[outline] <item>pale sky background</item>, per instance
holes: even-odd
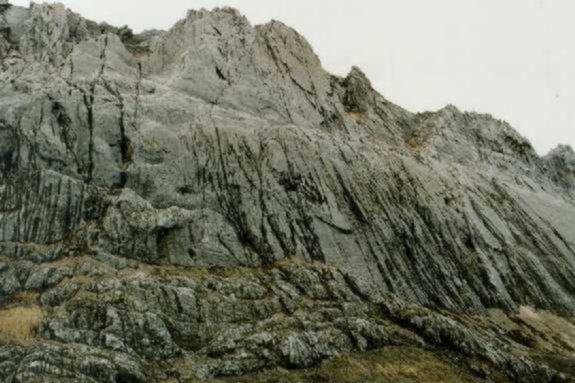
[[[531,141],[541,155],[561,143],[575,145],[575,0],[279,0],[62,0],[64,4],[85,17],[119,26],[127,24],[136,31],[153,28],[167,29],[184,16],[187,9],[212,8],[218,6],[232,6],[240,10],[254,25],[277,19],[296,29],[309,40],[325,66],[332,73],[344,76],[352,65],[358,65],[370,78],[375,88],[388,99],[414,112],[439,109],[448,104],[453,104],[463,110],[485,112],[507,121]],[[12,0],[12,4],[29,5],[28,0]]]

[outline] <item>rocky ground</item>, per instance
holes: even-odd
[[[149,266],[120,258],[85,255],[37,265],[28,261],[5,260],[1,265],[2,278],[22,287],[5,302],[0,315],[0,357],[2,381],[13,382],[41,381],[78,382],[193,382],[218,378],[222,381],[322,381],[351,382],[359,372],[362,381],[393,381],[397,378],[418,382],[436,381],[568,382],[574,371],[575,326],[571,320],[546,312],[537,312],[525,307],[512,315],[495,309],[481,314],[457,314],[404,303],[383,295],[364,281],[322,264],[295,259],[259,268],[215,269]]]
[[[277,21],[254,27],[234,9],[191,11],[170,30],[134,34],[129,28],[91,22],[60,5],[34,4],[24,9],[0,0],[0,379],[6,382],[267,382],[570,382],[575,377],[575,151],[564,145],[539,158],[529,142],[504,122],[487,115],[462,112],[452,105],[436,112],[413,114],[376,93],[361,70],[354,67],[345,79],[328,74],[302,35]]]

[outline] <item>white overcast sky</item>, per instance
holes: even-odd
[[[450,103],[464,110],[486,112],[509,122],[533,143],[539,153],[543,154],[560,143],[575,145],[575,0],[279,0],[62,0],[68,7],[88,18],[120,26],[126,24],[138,31],[151,28],[167,29],[185,15],[187,9],[212,8],[218,6],[233,6],[247,16],[253,24],[261,24],[275,18],[296,29],[308,39],[328,70],[336,74],[345,75],[353,64],[361,67],[371,79],[376,89],[389,99],[414,112],[439,109]],[[11,0],[12,4],[29,5],[28,0]]]

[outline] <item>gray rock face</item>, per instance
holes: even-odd
[[[575,152],[570,146],[560,145],[543,158],[549,165],[549,171],[551,174],[554,181],[561,186],[565,188],[566,192],[572,195],[575,191]]]
[[[367,312],[376,304],[366,296],[324,289],[327,282],[309,270],[291,273],[275,270],[253,282],[198,281],[177,278],[177,270],[204,268],[270,268],[278,262],[295,258],[339,268],[335,284],[346,289],[355,276],[367,279],[371,292],[395,297],[405,303],[458,312],[500,308],[511,311],[527,305],[571,315],[575,309],[575,155],[571,147],[561,147],[540,159],[528,141],[506,124],[487,115],[461,112],[451,105],[437,112],[413,114],[379,96],[361,70],[354,67],[345,79],[328,74],[303,36],[277,21],[254,27],[234,9],[192,11],[169,31],[150,31],[136,36],[128,29],[93,23],[59,5],[33,4],[27,9],[0,3],[0,286],[0,304],[26,291],[40,292],[39,305],[53,307],[39,335],[60,345],[46,344],[46,350],[18,349],[19,360],[36,360],[45,369],[9,370],[3,378],[21,382],[36,371],[58,368],[54,376],[98,382],[144,381],[146,362],[182,358],[201,366],[196,376],[234,375],[273,366],[309,367],[338,352],[360,351],[399,341]],[[497,366],[524,366],[502,350],[481,343],[486,336],[434,316],[426,318],[405,317],[410,331],[438,346],[465,347]],[[305,311],[302,295],[342,305],[322,313],[307,312],[303,329],[265,330],[265,319]],[[103,270],[46,268],[45,264],[88,256],[111,268]],[[74,359],[74,348],[82,346],[92,363]],[[469,342],[432,334],[454,331]],[[123,381],[117,366],[134,366]],[[91,281],[84,284],[68,282],[79,275]],[[149,267],[163,275],[143,278]],[[391,313],[386,320],[400,322],[400,313]],[[52,365],[57,358],[67,361],[65,366]]]

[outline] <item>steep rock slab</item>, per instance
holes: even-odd
[[[529,143],[504,123],[487,116],[461,112],[451,106],[435,113],[411,114],[375,93],[366,77],[355,67],[345,80],[326,73],[304,37],[277,21],[255,28],[235,10],[192,11],[168,32],[156,32],[135,36],[128,31],[89,22],[60,6],[34,4],[30,8],[6,7],[2,8],[2,71],[0,75],[0,169],[2,176],[3,241],[17,243],[20,247],[32,244],[75,246],[96,253],[110,253],[147,262],[188,266],[258,266],[295,256],[331,264],[371,279],[379,288],[411,302],[454,309],[513,308],[526,304],[568,312],[575,308],[574,202],[572,193],[573,153],[568,147],[541,160]],[[28,193],[17,193],[13,185],[31,185]],[[125,215],[139,208],[142,217]]]

